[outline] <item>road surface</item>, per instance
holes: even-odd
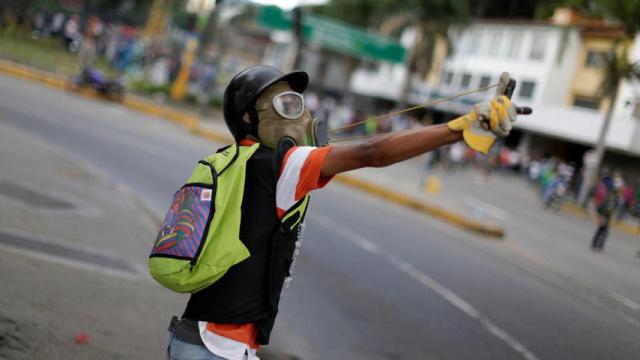
[[[525,254],[514,252],[507,244],[490,241],[334,182],[313,195],[300,256],[297,260],[292,285],[284,291],[280,313],[273,336],[273,346],[303,359],[637,359],[640,352],[640,328],[637,314],[630,309],[623,309],[614,301],[591,296],[598,291],[528,260]],[[222,145],[191,135],[178,125],[134,112],[110,103],[92,100],[0,75],[0,126],[19,128],[71,153],[109,178],[128,187],[156,213],[163,213],[173,192],[184,182],[196,162]],[[140,258],[140,254],[123,253],[122,258]],[[141,240],[151,245],[155,233]]]

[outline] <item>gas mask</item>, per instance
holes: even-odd
[[[293,91],[288,83],[283,80],[268,87],[257,100],[255,107],[259,119],[257,133],[261,143],[268,148],[285,151],[294,146],[323,146],[327,144],[327,129],[326,122],[316,119],[312,119],[311,115],[305,105],[303,95]]]

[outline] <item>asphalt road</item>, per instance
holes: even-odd
[[[304,359],[636,359],[640,353],[640,327],[632,315],[617,310],[616,305],[605,300],[593,301],[590,290],[529,261],[503,244],[487,240],[335,183],[313,196],[301,253],[297,260],[293,283],[284,293],[279,317],[273,337],[273,346]],[[78,160],[98,169],[109,178],[128,187],[158,213],[163,213],[171,195],[186,178],[197,160],[213,152],[219,145],[191,135],[179,126],[104,102],[86,99],[0,75],[0,122],[29,132],[76,155]],[[152,244],[154,233],[142,240]]]

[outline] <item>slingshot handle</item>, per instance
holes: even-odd
[[[512,79],[508,72],[503,72],[500,77],[498,85],[496,92],[496,96],[503,95],[511,99],[511,98],[516,87],[516,80]],[[517,114],[522,115],[530,115],[533,110],[529,107],[520,107],[516,106],[516,110]]]

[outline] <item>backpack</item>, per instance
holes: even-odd
[[[258,148],[259,144],[248,147],[233,144],[198,162],[189,179],[174,195],[171,205],[163,221],[150,255],[148,263],[150,276],[162,285],[176,292],[193,293],[206,288],[221,278],[230,267],[248,258],[251,254],[239,238],[241,207],[245,181],[246,163]]]

